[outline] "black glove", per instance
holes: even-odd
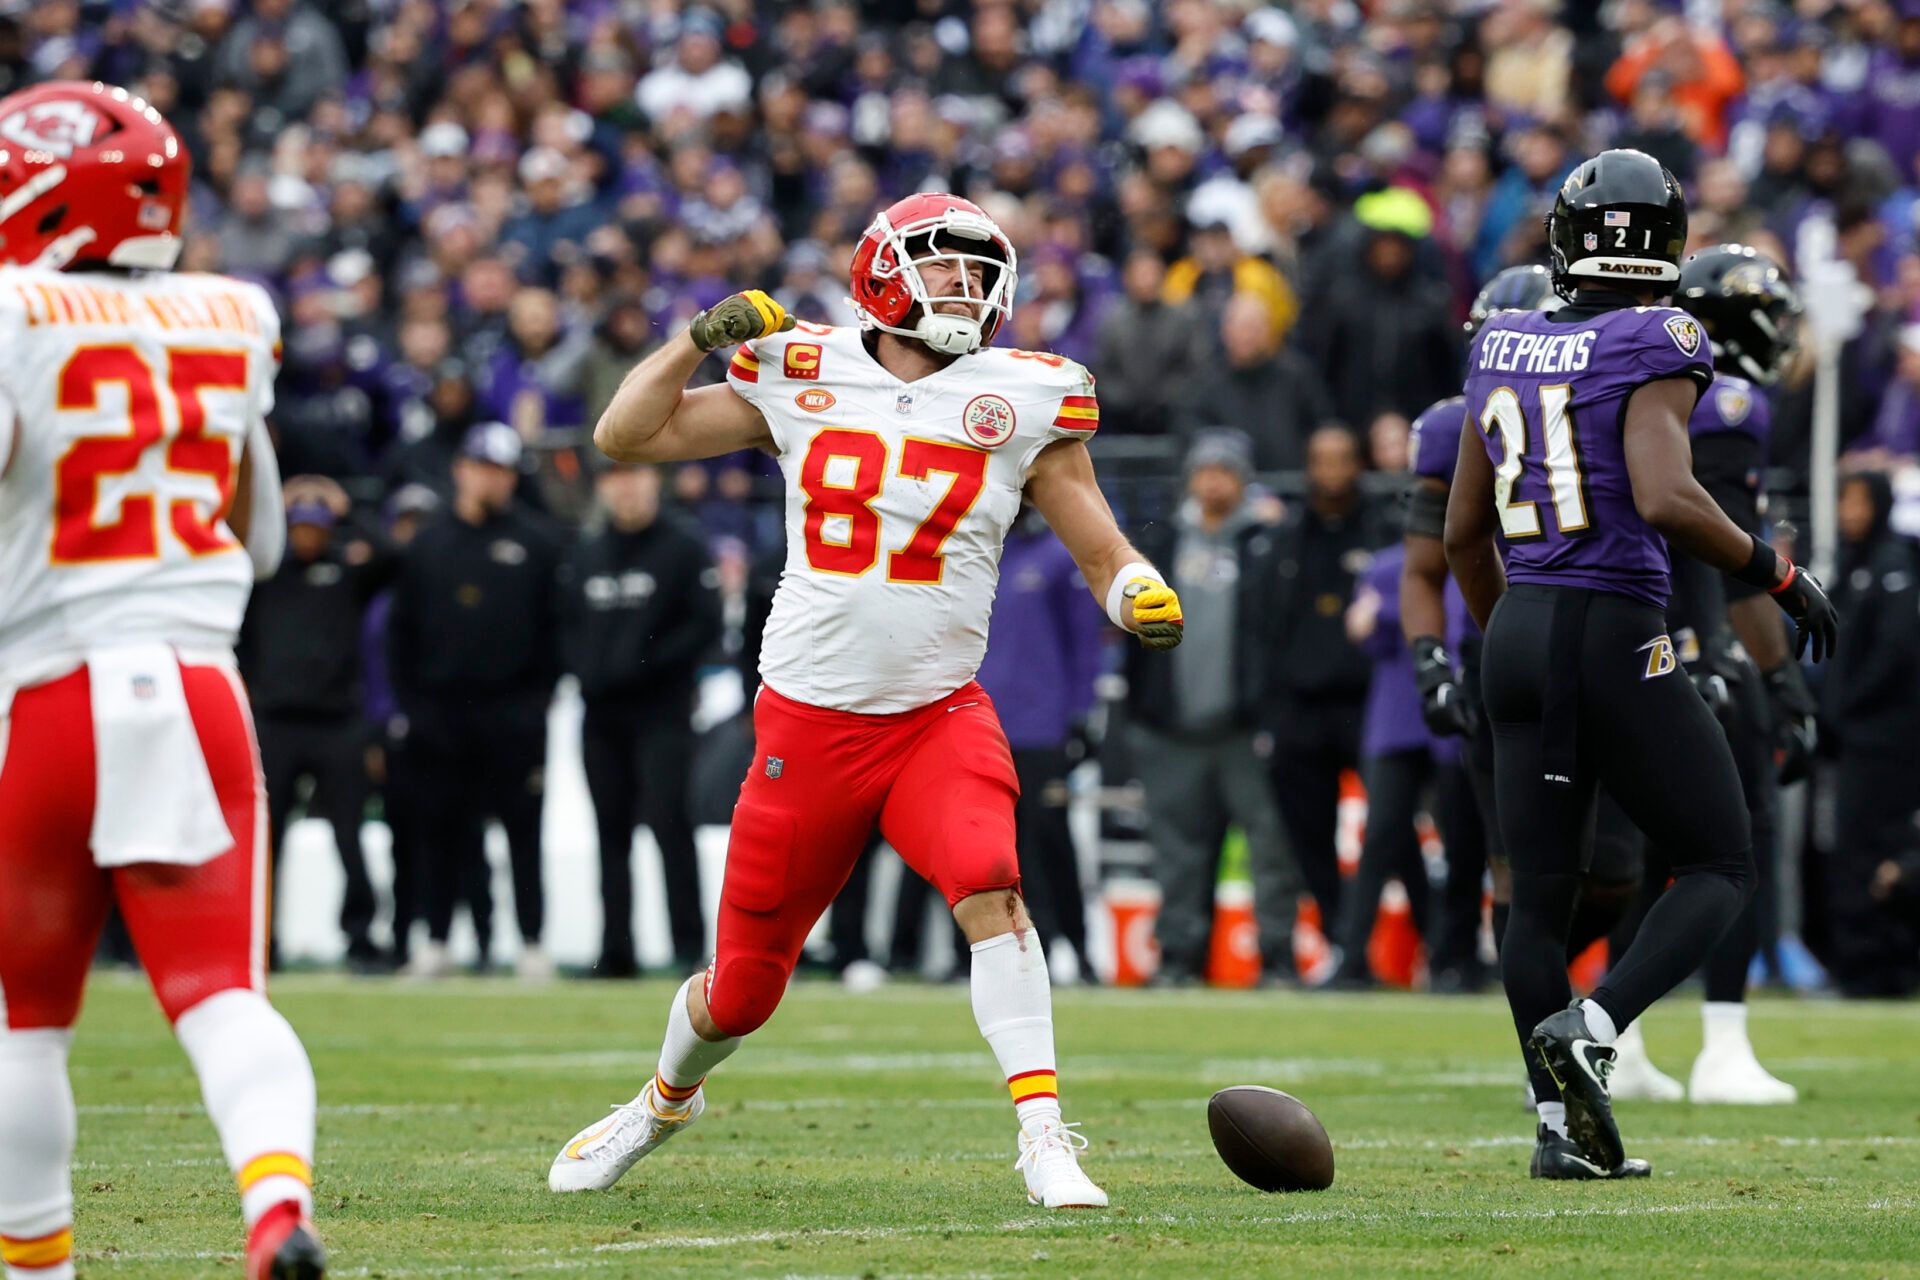
[[[1810,642],[1813,661],[1820,662],[1833,655],[1837,641],[1837,614],[1822,585],[1815,576],[1805,569],[1789,562],[1786,581],[1769,589],[1770,593],[1797,626],[1796,658],[1806,657]]]
[[[1733,700],[1727,679],[1703,663],[1687,669],[1689,678],[1719,722],[1724,726],[1732,719]]]
[[[1795,662],[1787,662],[1763,676],[1771,713],[1775,760],[1779,782],[1784,786],[1807,777],[1818,744],[1817,703],[1806,686],[1802,672]]]
[[[1421,636],[1413,641],[1416,678],[1421,697],[1423,719],[1430,732],[1439,735],[1473,736],[1477,727],[1477,715],[1464,696],[1453,660],[1437,637]]]

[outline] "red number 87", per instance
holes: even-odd
[[[825,428],[815,436],[802,463],[800,485],[805,498],[804,542],[809,566],[819,572],[858,577],[873,569],[879,558],[881,520],[870,504],[879,496],[887,477],[887,444],[877,433],[847,428]],[[936,507],[901,548],[888,553],[888,582],[935,585],[943,579],[943,545],[984,489],[988,457],[985,451],[956,444],[910,438],[902,446],[899,475],[921,481],[938,472],[952,478]],[[837,458],[853,461],[851,482],[837,484],[828,478],[829,464]],[[830,516],[847,520],[844,539],[828,537],[825,526]]]

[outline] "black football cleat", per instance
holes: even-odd
[[[271,1280],[322,1280],[326,1273],[326,1256],[320,1244],[307,1225],[303,1223],[292,1232],[275,1253],[269,1273]]]
[[[1566,1108],[1567,1130],[1583,1156],[1592,1164],[1607,1171],[1618,1168],[1626,1161],[1622,1141],[1611,1111],[1608,1083],[1616,1057],[1614,1048],[1597,1043],[1577,1002],[1537,1024],[1528,1040],[1531,1047],[1541,1057],[1560,1090]]]
[[[254,1227],[248,1242],[246,1264],[247,1280],[323,1280],[326,1274],[326,1255],[315,1234],[311,1223],[298,1215],[297,1206],[290,1204],[276,1207]]]
[[[1543,1124],[1538,1126],[1536,1144],[1529,1170],[1531,1178],[1554,1180],[1600,1180],[1649,1177],[1651,1170],[1650,1162],[1635,1158],[1628,1158],[1610,1171],[1588,1160],[1571,1138],[1562,1136]]]

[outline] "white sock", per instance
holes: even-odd
[[[1594,1034],[1595,1040],[1602,1045],[1611,1047],[1619,1036],[1613,1018],[1599,1005],[1591,999],[1583,999],[1580,1003],[1580,1007],[1589,1028]]]
[[[1029,929],[1021,933],[1010,932],[971,945],[971,1000],[979,1029],[993,1051],[1009,1087],[1021,1125],[1048,1119],[1057,1123],[1061,1119],[1054,1044],[1048,964],[1036,931]]]
[[[1752,1051],[1748,1032],[1748,1006],[1743,1002],[1704,1002],[1702,1008],[1704,1041],[1702,1052]]]
[[[730,1037],[720,1041],[708,1041],[699,1036],[692,1023],[687,1008],[688,995],[694,982],[702,978],[696,974],[679,988],[672,999],[655,1082],[656,1097],[662,1109],[673,1111],[684,1109],[709,1072],[733,1053],[741,1045],[742,1037]]]
[[[73,1280],[70,1231],[73,1219],[70,1168],[77,1123],[66,1063],[72,1032],[61,1029],[10,1031],[0,1025],[0,1257],[23,1265],[4,1269],[9,1280]]]
[[[1564,1138],[1569,1136],[1566,1119],[1566,1110],[1563,1102],[1540,1102],[1536,1107],[1540,1123],[1559,1136]]]
[[[243,1215],[249,1228],[273,1206],[292,1200],[306,1217],[313,1211],[312,1174],[317,1102],[311,1064],[294,1030],[259,992],[238,989],[220,992],[188,1010],[177,1021],[174,1029],[200,1080],[204,1100],[240,1189]]]

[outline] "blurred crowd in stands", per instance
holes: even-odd
[[[1668,163],[1690,194],[1693,247],[1744,240],[1793,269],[1838,257],[1873,291],[1865,326],[1840,353],[1845,545],[1838,589],[1868,614],[1876,663],[1835,668],[1823,691],[1832,743],[1910,743],[1920,726],[1920,652],[1906,507],[1920,435],[1920,0],[1298,0],[1277,6],[1242,0],[526,0],[18,0],[0,4],[0,89],[52,78],[100,78],[132,87],[177,124],[196,162],[186,269],[227,271],[268,285],[287,319],[273,428],[310,536],[285,573],[336,560],[355,615],[382,589],[394,593],[367,626],[414,628],[415,649],[373,643],[316,708],[297,696],[325,680],[286,679],[287,716],[346,716],[377,747],[409,710],[446,703],[432,747],[400,767],[465,769],[509,830],[524,830],[528,759],[479,759],[451,705],[479,689],[522,718],[581,657],[558,648],[562,627],[526,639],[476,622],[487,651],[459,670],[428,647],[466,633],[405,540],[459,524],[487,535],[434,534],[440,566],[471,553],[493,572],[530,568],[523,607],[588,617],[654,592],[604,541],[668,520],[705,561],[693,590],[717,595],[701,653],[673,653],[665,683],[611,676],[600,726],[627,754],[679,750],[613,732],[651,698],[679,702],[696,666],[739,654],[753,595],[782,536],[771,461],[751,455],[680,467],[655,481],[608,477],[587,435],[627,368],[699,310],[743,286],[765,287],[804,319],[847,323],[844,276],[853,243],[877,209],[914,189],[949,188],[985,205],[1021,250],[1020,291],[1002,342],[1071,355],[1098,375],[1103,428],[1094,446],[1124,519],[1138,528],[1223,496],[1189,488],[1189,449],[1236,478],[1248,522],[1338,544],[1337,573],[1298,598],[1310,619],[1262,660],[1360,705],[1369,665],[1340,621],[1371,552],[1390,543],[1410,419],[1460,386],[1465,304],[1498,268],[1544,258],[1541,213],[1572,163],[1604,145],[1634,145]],[[1784,538],[1805,509],[1813,392],[1804,356],[1777,389],[1769,486]],[[1294,721],[1273,772],[1285,827],[1321,802],[1347,729]],[[1893,841],[1857,911],[1900,901],[1920,873]],[[1875,794],[1920,807],[1920,782],[1904,761],[1873,774]],[[434,926],[463,888],[419,885]],[[424,815],[475,802],[427,785]],[[1834,813],[1816,802],[1806,831],[1831,842]]]

